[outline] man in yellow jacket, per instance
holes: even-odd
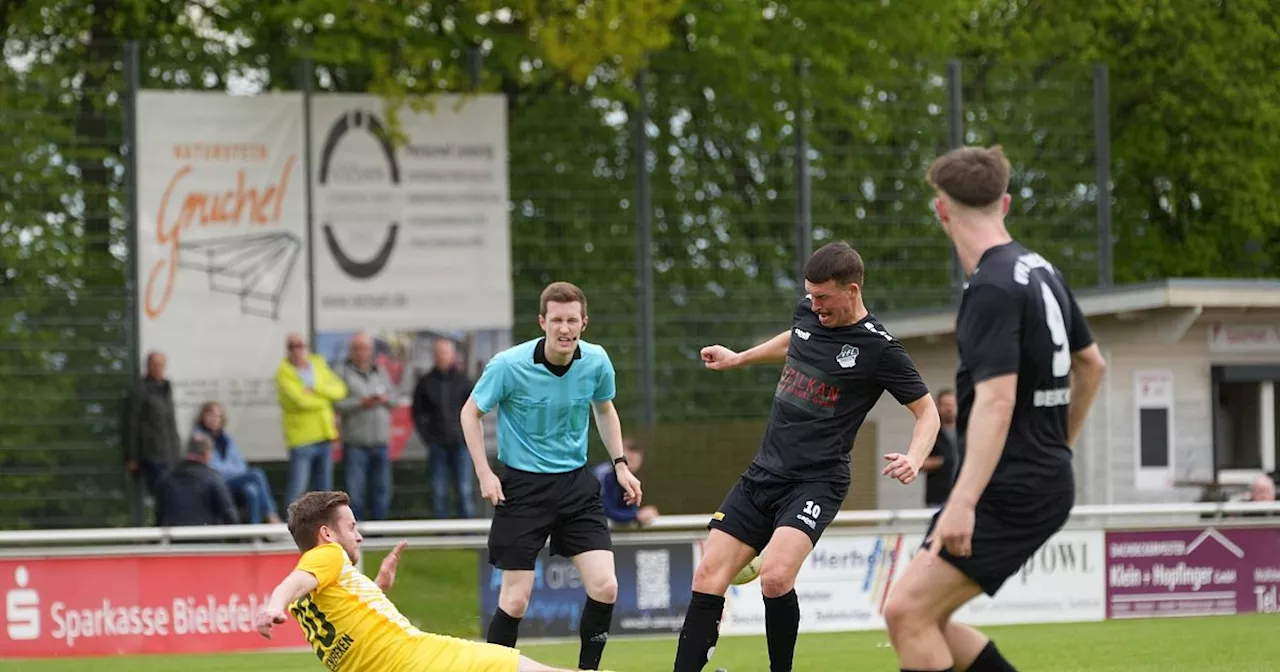
[[[284,435],[289,454],[288,480],[286,490],[288,503],[292,503],[310,490],[328,491],[332,489],[333,473],[331,442],[338,436],[333,403],[347,397],[347,387],[320,356],[310,353],[305,339],[301,334],[293,333],[286,338],[287,355],[280,363],[275,378],[278,401],[281,407]]]

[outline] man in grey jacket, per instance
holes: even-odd
[[[166,376],[166,357],[162,352],[152,351],[146,357],[146,374],[129,393],[129,413],[124,440],[126,467],[131,474],[141,474],[148,493],[154,496],[158,482],[174,467],[181,457],[181,442],[176,422],[172,386]]]
[[[347,385],[349,396],[333,405],[340,416],[347,490],[353,512],[358,520],[386,520],[392,493],[391,465],[388,446],[391,421],[391,382],[385,370],[374,362],[372,338],[362,332],[356,334],[350,343],[348,359],[334,369]]]

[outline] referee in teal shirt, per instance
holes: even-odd
[[[503,573],[498,606],[488,630],[488,642],[514,648],[533,588],[536,557],[549,539],[552,554],[571,558],[583,580],[587,595],[579,625],[581,644],[579,670],[598,670],[611,623],[617,588],[611,537],[596,478],[586,467],[590,417],[594,411],[598,431],[614,463],[617,479],[629,503],[639,504],[642,496],[639,482],[626,463],[620,422],[612,401],[616,392],[614,368],[605,349],[580,338],[587,325],[587,302],[584,293],[573,284],[558,281],[546,287],[541,294],[539,323],[546,336],[507,349],[489,361],[462,411],[460,420],[484,498],[497,507],[489,532],[489,562]],[[481,417],[497,409],[498,460],[506,467],[500,477],[493,472],[487,459]]]

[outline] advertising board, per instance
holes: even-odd
[[[272,640],[264,639],[253,627],[254,617],[278,582],[297,565],[297,552],[279,553],[0,559],[0,591],[5,594],[4,628],[0,635],[2,657],[53,657],[144,654],[201,653],[297,648],[307,646],[297,625],[291,622],[275,629]]]
[[[680,630],[689,601],[693,574],[693,546],[689,543],[615,545],[614,552],[618,586],[618,596],[613,615],[611,634],[675,633]],[[586,595],[580,575],[570,559],[549,554],[545,547],[537,559],[534,588],[528,609],[521,623],[520,634],[522,638],[556,638],[577,636],[579,619]],[[488,563],[486,551],[477,555],[479,567],[481,631],[486,631],[496,609],[502,574]]]
[[[1280,606],[1280,528],[1209,528],[1113,532],[1107,532],[1106,589],[1108,617],[1117,619],[1217,615],[1244,613],[1277,613]]]

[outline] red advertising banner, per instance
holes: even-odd
[[[271,641],[259,636],[253,626],[254,616],[279,581],[297,564],[297,553],[226,554],[10,559],[0,560],[0,592],[4,592],[4,628],[0,633],[0,658],[169,653],[195,653],[306,647],[299,627],[276,627]]]
[[[1280,612],[1280,527],[1236,528],[1211,528],[1107,532],[1107,617],[1114,619]]]

